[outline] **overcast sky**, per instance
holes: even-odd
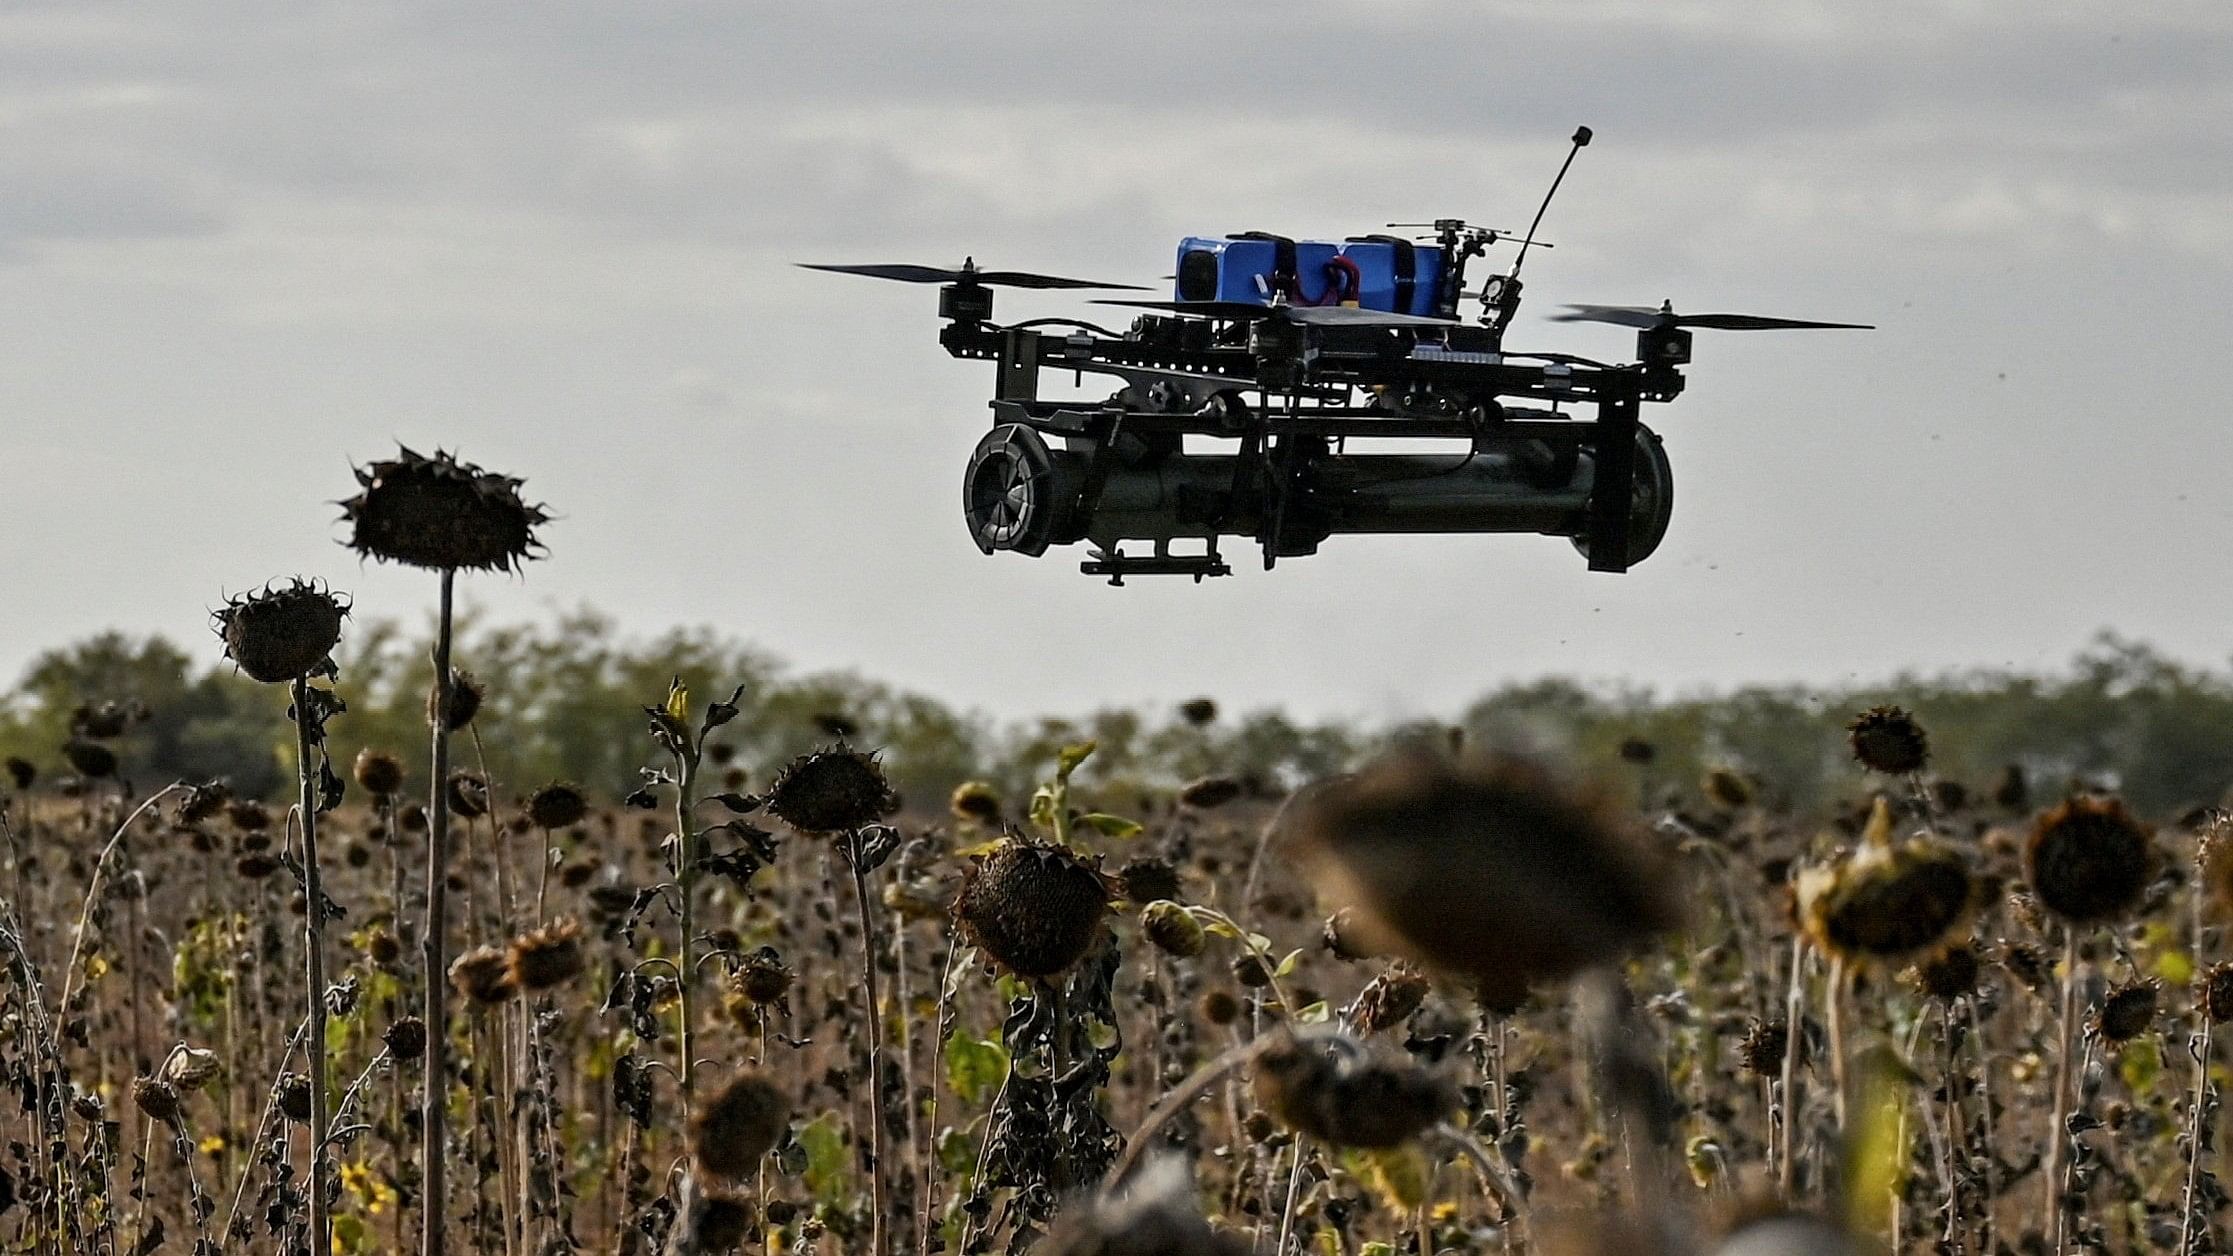
[[[351,460],[440,445],[526,480],[559,517],[525,577],[466,579],[467,601],[505,619],[594,604],[635,633],[709,623],[812,669],[851,668],[1003,714],[1215,694],[1233,703],[1379,718],[1452,712],[1493,683],[1554,672],[1680,691],[1752,680],[1872,680],[1906,667],[2057,665],[2105,627],[2214,663],[2232,649],[2233,411],[2225,384],[2233,311],[2233,7],[2216,0],[2141,4],[1714,2],[1001,3],[11,3],[0,11],[0,666],[108,626],[163,632],[216,654],[204,618],[223,593],[299,571],[354,592],[362,614],[423,616],[432,578],[359,562],[334,542]],[[1624,357],[1631,332],[1545,322],[1560,301],[1642,303],[1879,323],[1878,332],[1700,333],[1689,393],[1646,414],[1674,459],[1679,506],[1665,547],[1628,576],[1593,575],[1563,541],[1528,537],[1334,538],[1314,557],[1203,584],[1143,579],[1116,590],[1076,572],[1083,549],[981,557],[957,517],[963,461],[986,425],[990,370],[937,349],[934,291],[791,269],[794,260],[981,262],[1156,283],[1179,236],[1254,229],[1332,236],[1446,215],[1524,228],[1577,123],[1597,131],[1548,217],[1512,345]],[[1078,312],[1059,294],[1003,294],[1002,316]]]

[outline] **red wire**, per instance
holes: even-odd
[[[1309,306],[1337,305],[1344,301],[1358,300],[1361,287],[1361,270],[1353,260],[1345,256],[1336,255],[1325,264],[1325,269],[1339,277],[1329,276],[1329,289],[1316,301],[1303,300],[1299,279],[1295,285],[1293,296],[1295,304]]]

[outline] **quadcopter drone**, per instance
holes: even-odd
[[[1466,291],[1467,264],[1511,235],[1454,219],[1405,226],[1426,235],[1373,234],[1336,241],[1295,240],[1259,232],[1181,241],[1172,300],[1105,298],[1093,303],[1140,311],[1126,332],[1064,317],[995,324],[992,289],[1141,290],[1127,285],[976,267],[808,264],[807,268],[940,286],[941,344],[953,357],[994,361],[993,426],[973,451],[963,480],[965,521],[979,549],[1039,556],[1051,547],[1085,541],[1093,547],[1081,570],[1119,584],[1130,574],[1230,575],[1220,538],[1253,538],[1268,569],[1341,533],[1530,533],[1569,537],[1593,571],[1623,572],[1657,548],[1671,520],[1673,480],[1660,437],[1638,419],[1641,402],[1670,402],[1682,392],[1695,329],[1859,328],[1868,326],[1635,306],[1572,305],[1554,320],[1604,322],[1637,329],[1636,362],[1613,365],[1570,354],[1506,350],[1503,337],[1520,304],[1522,264],[1552,198],[1591,131],[1580,128],[1508,271]],[[1043,371],[1114,376],[1122,385],[1103,401],[1042,398]],[[1450,453],[1350,452],[1348,443],[1381,438],[1453,441]],[[1481,303],[1471,323],[1458,314],[1464,299]]]

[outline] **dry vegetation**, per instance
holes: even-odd
[[[1658,744],[1631,737],[1604,789],[1452,736],[1417,740],[1290,793],[1236,769],[1160,790],[1099,784],[1091,742],[1051,746],[1034,790],[973,781],[932,802],[895,793],[870,729],[828,713],[828,741],[757,754],[744,690],[641,693],[638,779],[599,787],[497,777],[483,713],[502,702],[450,657],[456,577],[533,558],[542,516],[507,478],[408,452],[365,468],[345,521],[360,552],[428,569],[440,612],[420,745],[375,745],[335,763],[326,748],[351,719],[332,681],[349,608],[321,585],[291,582],[231,600],[216,615],[224,655],[265,689],[298,785],[282,803],[203,782],[136,788],[132,731],[158,715],[121,693],[83,693],[49,767],[14,759],[0,796],[0,1075],[18,1100],[0,1142],[0,1250],[35,1252],[661,1252],[1187,1254],[1468,1252],[2219,1251],[2217,1025],[2233,1017],[2233,982],[2212,913],[2233,899],[2233,851],[2208,810],[2155,827],[2103,789],[2031,790],[2020,772],[1975,790],[1933,772],[1946,753],[1900,708],[1853,711],[1843,743],[1872,788],[1803,814],[1734,768],[1676,781]],[[1179,722],[1210,730],[1222,717],[1203,700]]]

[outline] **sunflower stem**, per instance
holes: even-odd
[[[330,1253],[332,1246],[326,1188],[330,1159],[328,1144],[326,1011],[324,997],[323,927],[324,913],[317,840],[318,780],[311,763],[315,744],[307,678],[297,676],[291,687],[296,720],[305,908],[305,974],[308,1003],[308,1055],[311,1107],[309,1132],[311,1144],[310,1217],[314,1253]]]
[[[869,1023],[866,1068],[868,1078],[872,1201],[871,1256],[886,1256],[886,1224],[887,1186],[881,1096],[881,1068],[883,1033],[876,962],[878,939],[869,899],[860,832],[856,829],[845,835],[847,860],[853,877],[862,930],[863,973]]]
[[[692,813],[695,802],[697,756],[694,750],[677,747],[675,757],[677,766],[676,799],[677,847],[676,881],[678,894],[679,944],[676,979],[678,984],[678,1031],[680,1055],[679,1082],[685,1122],[693,1115],[695,1068],[691,987],[695,968],[690,958],[694,928],[693,903],[696,880],[696,837]]]
[[[2193,1250],[2192,1231],[2195,1214],[2195,1195],[2203,1152],[2201,1143],[2209,1090],[2209,1070],[2214,1028],[2209,1012],[2205,1009],[2199,1017],[2200,1029],[2189,1044],[2196,1066],[2196,1080],[2188,1117],[2187,1143],[2188,1161],[2183,1191],[2181,1233],[2178,1250],[2183,1255]]]
[[[427,855],[427,885],[422,946],[425,976],[423,999],[427,1042],[422,1089],[421,1124],[422,1187],[421,1194],[421,1256],[443,1256],[446,1249],[445,1142],[448,1037],[445,943],[449,813],[447,791],[449,768],[449,732],[446,718],[431,719],[431,771]],[[450,699],[454,569],[441,570],[437,632],[433,658],[436,713],[447,715]]]
[[[2064,1254],[2066,1237],[2062,1199],[2065,1187],[2067,1129],[2071,1100],[2071,1034],[2075,1018],[2078,952],[2076,926],[2064,925],[2063,970],[2057,1036],[2057,1060],[2043,1179],[2050,1251],[2056,1256]]]
[[[1793,938],[1785,1011],[1786,1039],[1778,1087],[1778,1180],[1781,1196],[1786,1199],[1794,1198],[1796,1161],[1795,1148],[1798,1115],[1796,1062],[1804,1034],[1804,998],[1806,946],[1803,934]]]

